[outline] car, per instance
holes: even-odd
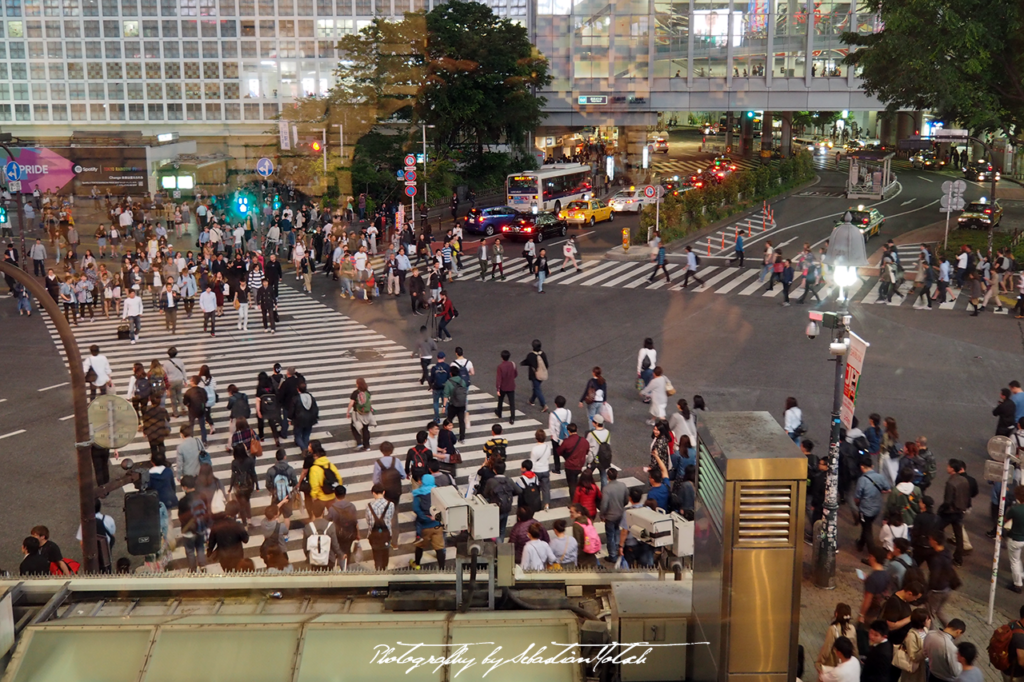
[[[696,188],[689,184],[680,181],[678,176],[674,176],[673,179],[661,181],[661,185],[664,191],[664,196],[679,196]]]
[[[968,163],[963,170],[965,179],[980,182],[985,182],[993,180],[993,175],[997,182],[1001,177],[999,171],[995,169],[991,162],[985,161],[974,161]]]
[[[859,228],[866,242],[871,237],[879,234],[881,226],[884,224],[885,218],[876,208],[867,208],[862,205],[860,205],[855,208],[851,207],[847,210],[852,216],[852,223]],[[834,222],[836,226],[840,225],[843,221],[840,219]]]
[[[472,208],[464,220],[464,228],[466,232],[491,236],[501,231],[502,226],[512,223],[518,216],[517,210],[510,206],[499,206],[488,208]]]
[[[579,200],[571,202],[558,214],[558,218],[565,220],[569,223],[588,224],[592,226],[597,222],[614,219],[614,212],[610,206],[597,199]]]
[[[864,143],[858,140],[849,140],[844,146],[844,148],[847,153],[851,153],[856,152],[861,150],[865,147]]]
[[[945,165],[945,161],[939,158],[934,151],[928,150],[911,157],[912,167],[916,169],[941,170]]]
[[[658,137],[653,143],[654,147],[654,152],[662,152],[667,154],[669,150],[669,145],[668,140],[662,137]]]
[[[627,190],[621,190],[611,197],[609,204],[614,211],[619,212],[629,212],[638,213],[642,210],[643,206],[654,203],[654,199],[648,199],[644,194],[642,190],[632,188]]]
[[[983,198],[968,205],[958,218],[958,227],[969,229],[987,229],[999,225],[1003,214],[1003,209],[997,200],[989,201]]]
[[[704,170],[699,173],[690,176],[681,184],[692,189],[698,189],[713,184],[721,184],[722,180],[718,175],[708,170]]]
[[[549,237],[564,236],[567,231],[567,223],[552,212],[543,212],[536,215],[523,213],[512,223],[502,226],[502,236],[511,240],[535,238],[538,243]]]

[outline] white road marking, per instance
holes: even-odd
[[[60,421],[64,421],[72,419],[76,415],[72,414],[60,418]]]
[[[907,201],[901,203],[901,206],[904,206],[909,204],[915,201],[916,199],[917,198],[912,198]]]
[[[58,384],[51,386],[39,389],[38,388],[38,392],[42,392],[61,387],[68,385],[69,382],[63,382]]]
[[[920,175],[916,177],[918,177],[923,180],[927,181],[927,182],[931,183],[935,182],[933,180],[923,176]]]
[[[24,428],[19,430],[15,431],[2,435],[0,435],[0,440],[20,434],[25,432]]]

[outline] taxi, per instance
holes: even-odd
[[[871,237],[879,234],[881,226],[884,224],[885,218],[881,212],[874,208],[868,208],[862,205],[860,205],[855,208],[851,207],[847,209],[852,216],[852,224],[860,230],[866,242]],[[840,225],[843,221],[840,219],[834,222],[836,226]]]
[[[958,227],[970,229],[988,229],[999,225],[1003,214],[1003,209],[997,200],[989,201],[983,197],[977,201],[972,202],[968,205],[958,218]]]
[[[570,202],[558,215],[559,219],[565,220],[569,223],[588,224],[592,226],[597,222],[614,220],[614,212],[611,206],[598,199],[580,200]]]
[[[610,198],[609,203],[613,211],[620,212],[628,212],[639,213],[644,206],[655,203],[655,198],[648,199],[642,190],[632,187],[627,190],[621,190]]]

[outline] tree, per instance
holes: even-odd
[[[917,0],[869,0],[868,7],[878,14],[883,28],[880,32],[864,35],[845,33],[842,39],[846,44],[860,49],[851,52],[844,61],[852,67],[862,67],[865,91],[885,103],[889,111],[931,109],[948,121],[958,121],[977,133],[1001,129],[1009,134],[1019,134],[1024,120],[1024,39],[1021,3],[1011,0]]]
[[[792,118],[792,124],[797,127],[803,129],[809,127],[815,134],[820,128],[823,133],[825,128],[831,126],[840,116],[839,112],[821,111],[810,112],[803,111],[801,112],[794,112]]]
[[[478,158],[482,158],[485,144],[504,141],[511,146],[521,145],[527,132],[540,124],[545,99],[535,94],[536,88],[551,83],[547,62],[532,46],[525,28],[506,19],[499,19],[487,5],[471,1],[453,0],[438,6],[426,15],[427,34],[425,86],[419,91],[415,110],[419,119],[435,126],[435,144],[453,148],[465,143],[473,143]]]

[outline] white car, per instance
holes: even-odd
[[[632,190],[622,190],[618,192],[609,200],[609,204],[615,212],[628,212],[639,213],[644,206],[654,203],[654,199],[647,199],[644,195],[642,190],[630,189]]]

